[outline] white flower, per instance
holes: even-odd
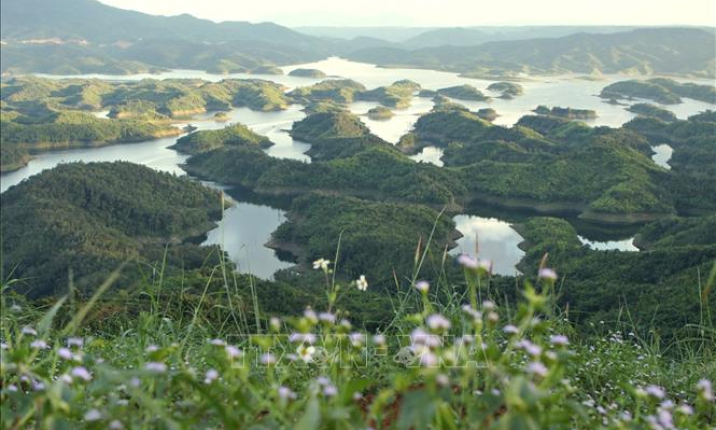
[[[449,320],[443,316],[439,314],[434,314],[427,317],[426,323],[429,328],[434,331],[443,331],[447,330],[452,326]]]
[[[33,328],[29,326],[24,326],[21,330],[22,334],[28,335],[35,336],[37,335],[37,331]]]
[[[334,324],[336,320],[336,315],[332,313],[328,312],[322,312],[318,314],[318,319],[323,322],[329,323],[330,324]]]
[[[330,260],[322,258],[319,259],[313,262],[313,269],[327,271],[330,263]]]
[[[213,339],[209,341],[211,345],[224,347],[226,344],[226,342],[224,340],[220,339]]]
[[[429,282],[428,282],[424,280],[420,280],[422,281],[418,281],[415,285],[415,288],[422,293],[427,293],[429,290],[430,286]]]
[[[281,326],[281,321],[279,318],[275,317],[271,317],[270,320],[269,324],[272,329],[276,331],[280,330]]]
[[[297,351],[298,357],[302,360],[307,363],[311,362],[316,351],[316,348],[312,346],[308,346],[304,344],[298,345]]]
[[[30,346],[34,349],[46,349],[48,348],[48,344],[43,340],[36,340],[32,342],[31,342]]]
[[[434,348],[438,347],[442,345],[442,341],[440,336],[432,334],[430,334],[419,328],[415,328],[410,334],[411,344],[414,347],[421,346],[425,346],[429,348]]]
[[[458,258],[458,263],[462,265],[463,267],[471,269],[475,269],[478,267],[478,263],[476,259],[466,254],[461,254]]]
[[[351,343],[354,347],[359,347],[363,345],[365,341],[365,337],[362,333],[354,332],[349,335],[349,339]]]
[[[376,345],[381,346],[385,346],[386,342],[386,340],[385,336],[381,334],[378,334],[373,336],[373,341]]]
[[[260,358],[261,363],[265,365],[272,365],[276,364],[277,361],[276,356],[270,353],[264,353]]]
[[[448,376],[444,374],[439,374],[436,376],[436,380],[437,384],[443,387],[447,387],[450,386],[450,380]]]
[[[153,344],[146,347],[145,352],[150,353],[151,353],[155,352],[159,350],[159,347],[156,345]]]
[[[711,381],[706,379],[702,379],[698,381],[696,387],[700,398],[707,401],[714,401],[714,395]]]
[[[122,430],[124,427],[121,421],[115,419],[109,423],[109,429],[112,430]]]
[[[361,275],[357,281],[356,279],[356,287],[361,291],[366,291],[368,287],[368,283],[364,275]]]
[[[503,329],[504,332],[508,334],[515,334],[519,333],[519,329],[515,326],[510,324],[510,325],[505,326]]]
[[[67,339],[67,346],[70,347],[76,346],[77,347],[81,347],[85,344],[83,338],[77,337],[71,337]]]
[[[144,368],[149,371],[157,373],[165,373],[167,370],[167,365],[163,363],[159,362],[149,362],[145,364]]]
[[[333,385],[328,385],[324,387],[323,392],[324,396],[328,397],[332,397],[336,395],[337,395],[338,391],[336,387]]]
[[[316,341],[316,335],[311,333],[291,333],[289,336],[289,341],[293,343],[314,344]]]
[[[100,411],[96,409],[90,409],[84,416],[84,420],[89,422],[101,420],[102,419],[102,415]]]
[[[426,367],[435,367],[439,365],[439,360],[437,356],[433,353],[426,349],[420,356],[420,362],[421,366]]]

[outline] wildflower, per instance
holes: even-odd
[[[714,395],[711,381],[706,379],[702,379],[697,382],[696,388],[700,398],[706,401],[714,401]]]
[[[684,415],[692,415],[694,411],[692,407],[690,405],[686,404],[682,404],[677,407],[676,411]]]
[[[330,385],[331,383],[330,379],[324,376],[320,376],[316,378],[316,381],[319,385],[324,386]]]
[[[385,336],[381,334],[378,334],[373,336],[373,341],[376,345],[381,346],[381,347],[386,345],[386,340]]]
[[[439,360],[437,356],[433,353],[429,351],[426,351],[420,355],[420,364],[424,367],[435,367],[439,365]]]
[[[354,401],[358,401],[364,398],[363,394],[359,392],[355,392],[352,397]]]
[[[477,269],[478,267],[478,263],[476,259],[466,254],[461,254],[458,258],[458,263],[464,267],[468,269]]]
[[[439,347],[443,343],[440,337],[436,335],[428,333],[417,327],[410,335],[411,343],[413,347],[420,346],[425,346],[431,348]]]
[[[298,346],[297,351],[298,357],[307,363],[311,362],[316,351],[315,347],[302,344]]]
[[[352,325],[348,320],[344,319],[339,322],[341,327],[347,330],[350,330],[352,327]]]
[[[538,276],[540,279],[544,279],[552,281],[554,281],[557,279],[557,275],[555,271],[553,269],[549,268],[541,268],[539,271]]]
[[[329,267],[330,261],[330,260],[322,258],[319,259],[313,262],[313,269],[327,271]]]
[[[73,381],[72,377],[68,374],[65,373],[60,376],[59,379],[67,384],[71,384]]]
[[[428,282],[424,280],[420,280],[422,281],[418,281],[415,285],[415,288],[422,293],[425,294],[429,291],[430,286],[429,282]]]
[[[670,411],[665,409],[659,408],[657,412],[657,420],[662,427],[666,429],[675,429],[673,421],[673,417]]]
[[[130,380],[130,385],[135,388],[139,388],[141,384],[141,380],[137,377],[132,377]]]
[[[115,419],[109,423],[109,429],[112,430],[122,430],[124,427],[121,421]]]
[[[276,356],[270,353],[264,353],[260,358],[261,363],[265,365],[272,365],[276,364],[277,361]]]
[[[45,384],[41,381],[36,380],[34,381],[33,382],[32,387],[34,391],[41,391],[45,389]]]
[[[318,322],[318,318],[316,314],[312,309],[309,308],[304,311],[304,317],[309,320],[312,324],[317,324]]]
[[[336,320],[336,315],[329,312],[322,312],[318,314],[318,319],[323,322],[330,324],[334,324]]]
[[[280,386],[277,390],[278,395],[280,399],[287,400],[292,400],[297,398],[297,394],[293,391],[287,387],[284,386]]]
[[[515,326],[510,324],[510,325],[505,326],[503,329],[504,332],[508,334],[515,334],[519,333],[519,329]]]
[[[434,331],[444,331],[448,330],[451,326],[450,320],[439,314],[434,314],[427,317],[426,323],[429,328]]]
[[[537,375],[541,377],[545,377],[547,375],[548,371],[547,367],[542,363],[540,362],[532,362],[527,366],[527,371],[532,374]]]
[[[664,389],[658,386],[654,385],[650,385],[645,388],[645,390],[647,394],[659,399],[663,399],[664,398],[666,393],[665,393]]]
[[[481,314],[483,313],[474,309],[469,305],[464,305],[462,308],[463,312],[472,317],[476,320],[481,320],[483,315]]]
[[[450,386],[450,381],[448,376],[444,374],[439,374],[436,376],[436,380],[437,384],[443,387],[447,387]]]
[[[57,350],[57,355],[61,358],[68,361],[73,359],[73,356],[71,351],[67,348],[62,347]]]
[[[493,323],[497,323],[499,320],[499,316],[496,312],[492,312],[492,311],[488,313],[487,316],[488,321],[492,322]]]
[[[96,409],[90,409],[84,416],[84,420],[88,422],[97,421],[102,419],[102,415],[100,411]]]
[[[492,261],[490,260],[484,260],[480,259],[479,261],[478,259],[478,269],[484,270],[486,272],[491,272],[492,268]]]
[[[32,342],[31,342],[30,346],[34,349],[47,349],[48,347],[48,345],[45,341],[41,340],[36,340]]]
[[[21,329],[21,333],[25,335],[37,336],[37,331],[33,328],[29,326],[25,326]]]
[[[211,345],[224,347],[226,344],[226,342],[224,340],[220,339],[213,339],[209,341]]]
[[[157,373],[165,373],[167,370],[167,365],[163,363],[159,362],[149,362],[145,364],[144,368],[149,371]]]
[[[155,352],[159,350],[159,347],[156,345],[153,344],[146,347],[145,352],[150,353],[151,353]]]
[[[368,283],[364,275],[360,275],[359,279],[357,280],[356,281],[356,287],[361,291],[366,291],[368,287]]]
[[[489,300],[485,300],[482,304],[482,308],[489,311],[492,310],[494,310],[496,307],[495,303]]]
[[[311,333],[292,333],[289,337],[289,342],[295,343],[314,344],[316,340],[316,336]]]
[[[279,318],[275,317],[271,317],[269,323],[270,327],[275,331],[279,331],[281,327],[281,321]]]
[[[228,358],[232,359],[236,358],[241,357],[242,353],[240,349],[236,347],[231,345],[227,345],[225,348],[226,353],[228,357]]]
[[[85,368],[81,366],[76,366],[78,367],[74,367],[71,371],[71,376],[79,378],[87,382],[91,380],[92,376],[89,371]]]
[[[0,349],[5,350],[7,350],[9,348],[7,344],[8,343],[2,342],[0,342]]]
[[[351,343],[354,347],[359,347],[363,345],[365,341],[365,337],[362,333],[354,332],[356,333],[352,333],[349,335],[349,339]]]
[[[550,337],[550,341],[553,345],[560,346],[564,346],[568,345],[569,342],[567,337],[563,335],[553,335]]]
[[[13,384],[11,384],[7,386],[7,391],[12,392],[17,392],[18,390],[17,386]]]
[[[69,337],[67,340],[67,346],[69,347],[73,347],[73,346],[77,347],[81,347],[84,345],[84,341],[82,338],[78,337]]]
[[[332,397],[338,394],[338,392],[337,388],[333,385],[328,385],[324,387],[323,392],[324,396],[328,397]]]
[[[205,377],[204,383],[208,385],[218,379],[219,375],[218,371],[214,369],[211,369],[206,372]]]

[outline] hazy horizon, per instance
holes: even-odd
[[[359,6],[353,3],[342,3],[326,0],[306,0],[299,2],[288,0],[270,0],[262,2],[252,2],[250,9],[239,2],[223,0],[206,0],[200,3],[189,0],[157,0],[150,2],[142,0],[101,0],[102,3],[125,9],[135,10],[156,15],[178,15],[187,13],[197,17],[218,22],[229,21],[271,22],[290,27],[369,27],[380,26],[403,27],[459,27],[492,26],[666,26],[678,25],[699,26],[716,26],[716,3],[711,0],[684,0],[679,2],[667,1],[632,0],[628,2],[621,0],[602,0],[597,3],[571,0],[545,0],[538,2],[527,0],[507,0],[489,5],[489,9],[477,2],[468,0],[451,0],[416,2],[408,0],[363,0]]]

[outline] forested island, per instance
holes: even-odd
[[[661,78],[655,78],[644,81],[634,80],[617,82],[606,87],[602,91],[600,97],[611,99],[628,99],[639,98],[652,100],[662,104],[678,104],[682,102],[682,98],[689,98],[714,104],[716,104],[716,86],[712,85],[705,85],[690,83],[680,83],[671,79]]]

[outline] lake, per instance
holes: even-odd
[[[495,98],[490,102],[457,101],[474,110],[488,106],[497,110],[499,116],[494,123],[509,126],[540,104],[596,110],[599,117],[586,123],[617,127],[636,116],[623,106],[607,104],[597,96],[603,87],[618,80],[632,79],[626,76],[613,76],[601,81],[579,79],[571,77],[536,77],[519,83],[525,88],[525,94],[509,100]],[[281,209],[237,200],[225,213],[217,228],[208,233],[205,243],[221,245],[242,272],[252,273],[263,278],[270,278],[274,272],[293,265],[278,258],[274,251],[264,246],[273,231],[283,222],[285,215]],[[177,138],[164,138],[137,143],[49,152],[38,155],[25,167],[0,176],[0,192],[24,179],[61,163],[125,160],[179,175],[186,174],[180,167],[188,157],[169,148]],[[402,79],[409,79],[433,90],[456,85],[471,84],[494,98],[499,95],[485,89],[494,81],[463,78],[454,73],[417,69],[387,69],[337,58],[330,58],[319,62],[283,67],[285,74],[296,68],[313,68],[321,70],[332,78],[350,78],[362,83],[369,89],[389,84]],[[523,240],[502,217],[481,217],[471,213],[454,217],[458,229],[463,235],[453,253],[474,254],[476,240],[482,257],[494,261],[494,273],[516,274],[515,266],[524,254],[516,245]],[[231,109],[226,122],[214,121],[212,112],[197,116],[188,122],[201,130],[222,128],[231,123],[240,122],[271,139],[276,144],[265,151],[272,156],[311,162],[305,153],[311,146],[307,143],[293,140],[288,133],[292,123],[305,117],[300,105],[292,105],[287,110],[275,112],[258,112],[245,108]],[[418,116],[433,109],[432,99],[415,97],[410,108],[395,110],[395,117],[382,121],[369,119],[364,113],[379,104],[372,102],[354,102],[348,108],[358,115],[373,133],[393,144],[412,128]],[[134,81],[142,79],[196,78],[214,82],[229,78],[270,80],[285,86],[287,90],[315,83],[322,79],[293,77],[285,75],[214,74],[189,70],[172,70],[158,74],[46,76],[53,78],[95,78],[114,81]],[[662,106],[682,118],[713,107],[706,103],[685,99],[683,104]],[[631,238],[599,241],[581,240],[596,249],[634,250]],[[442,149],[428,147],[411,159],[441,165]],[[661,145],[655,148],[654,162],[667,168],[671,151]],[[108,111],[94,112],[99,117],[106,117]]]

